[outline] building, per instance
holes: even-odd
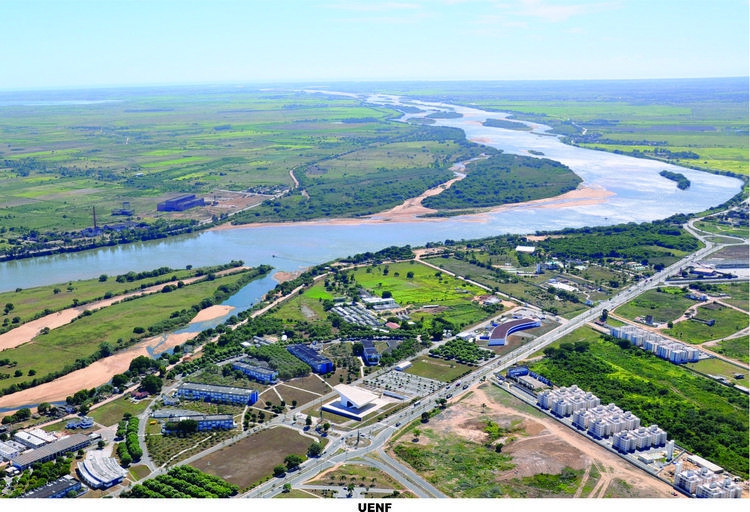
[[[520,245],[516,246],[515,251],[518,252],[529,254],[533,254],[535,251],[535,247],[533,246],[527,246]]]
[[[186,194],[165,201],[157,204],[157,211],[183,211],[198,206],[204,206],[205,202],[203,198],[196,198],[195,194]]]
[[[525,318],[521,319],[515,319],[504,323],[495,327],[489,337],[489,346],[501,346],[506,344],[507,338],[512,333],[522,330],[541,326],[541,322],[539,320]]]
[[[702,468],[699,470],[692,470],[682,471],[676,474],[673,486],[691,495],[696,494],[699,486],[706,485],[713,482],[717,479],[716,474],[706,468]]]
[[[375,411],[381,404],[376,403],[378,398],[376,394],[361,388],[355,386],[343,384],[339,384],[333,388],[339,395],[339,400],[328,403],[322,406],[322,410],[361,421],[363,417],[370,413]]]
[[[70,452],[74,452],[90,445],[91,439],[87,436],[83,434],[73,434],[46,445],[34,450],[22,453],[11,460],[14,467],[23,470],[38,462],[46,462],[52,460],[65,453]]]
[[[92,450],[87,453],[86,459],[78,464],[77,471],[78,476],[83,480],[86,485],[94,489],[105,489],[113,486],[121,482],[127,474],[127,470],[123,469],[114,458],[104,456],[103,452],[96,450]]]
[[[198,414],[187,416],[170,416],[163,426],[163,433],[169,433],[175,430],[176,424],[185,420],[192,420],[197,422],[197,431],[224,430],[230,430],[236,427],[232,414],[222,414],[210,415]]]
[[[333,362],[329,359],[319,354],[318,352],[306,345],[300,344],[293,344],[286,347],[290,353],[310,366],[315,373],[324,374],[333,371]]]
[[[39,428],[36,428],[26,431],[30,434],[39,439],[40,439],[46,443],[51,443],[59,439],[54,434],[47,432]]]
[[[260,361],[255,361],[245,358],[232,363],[232,368],[239,371],[260,382],[266,384],[272,384],[277,382],[278,376],[278,372],[266,366],[263,366],[264,362]]]
[[[403,361],[394,366],[395,371],[404,371],[413,365],[411,361]]]
[[[664,337],[658,334],[630,325],[610,328],[610,334],[617,338],[629,340],[632,344],[651,352],[661,358],[669,361],[675,364],[683,364],[687,362],[697,362],[700,358],[703,352],[693,346],[681,343]]]
[[[729,478],[726,478],[721,481],[716,481],[706,484],[699,485],[696,492],[696,497],[701,498],[742,498],[742,487],[736,484]]]
[[[180,385],[177,391],[177,396],[189,400],[200,400],[208,402],[231,403],[253,405],[258,399],[258,392],[252,389],[224,386],[193,383],[188,382]]]
[[[13,445],[0,441],[0,461],[5,460],[10,460],[14,458],[19,455],[22,450],[14,443]]]
[[[362,340],[361,342],[364,348],[363,354],[362,358],[365,364],[369,366],[373,366],[379,364],[380,360],[380,355],[375,346],[373,340]]]
[[[20,496],[20,498],[35,498],[39,499],[44,498],[63,498],[71,491],[78,492],[82,487],[81,483],[70,475],[66,475],[41,487],[28,492]]]
[[[20,431],[13,435],[13,438],[15,441],[31,449],[35,449],[44,446],[47,442],[25,431]]]

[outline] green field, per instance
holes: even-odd
[[[715,320],[715,324],[710,326],[696,320],[690,319],[676,323],[672,329],[662,330],[665,334],[686,342],[695,344],[726,337],[747,328],[750,318],[747,313],[742,312],[717,304],[707,304],[697,309],[696,317],[705,320]]]
[[[5,332],[37,317],[71,307],[110,297],[117,296],[171,280],[187,279],[208,273],[212,270],[208,267],[199,269],[182,269],[172,270],[165,268],[154,271],[159,275],[138,277],[134,272],[129,276],[108,276],[104,274],[97,278],[89,279],[0,293],[0,305],[12,304],[14,309],[2,316],[3,324],[0,328],[0,333]],[[11,321],[18,316],[19,322]]]
[[[746,369],[716,358],[704,359],[694,363],[687,363],[686,366],[707,375],[715,375],[722,376],[734,383],[741,386],[747,387],[750,376],[750,372]],[[735,375],[743,375],[744,377],[736,379]]]
[[[418,313],[410,313],[412,320],[428,319],[438,315],[459,328],[476,323],[486,317],[487,313],[472,299],[477,295],[486,293],[482,289],[429,267],[415,263],[396,263],[387,265],[359,268],[353,272],[355,281],[372,294],[380,296],[385,292],[390,292],[395,301],[402,306],[410,306],[414,308],[425,306],[436,306],[437,313],[433,313],[428,309]]]
[[[647,291],[631,301],[617,308],[614,313],[634,321],[636,317],[644,317],[647,315],[652,315],[654,319],[654,323],[665,323],[681,317],[690,306],[695,305],[695,301],[685,297],[683,292],[678,288],[672,288],[666,287],[662,293],[655,289]],[[678,291],[678,293],[670,293],[670,292]]]
[[[0,177],[4,193],[0,201],[0,254],[55,248],[60,241],[71,247],[92,241],[80,239],[77,231],[93,225],[92,210],[95,206],[99,226],[131,220],[151,224],[160,219],[169,223],[186,218],[208,220],[235,211],[231,208],[196,208],[184,213],[156,212],[156,203],[181,193],[194,193],[209,200],[225,191],[274,194],[294,187],[288,170],[295,169],[312,202],[325,208],[337,208],[335,198],[325,191],[328,182],[340,189],[378,186],[383,188],[382,198],[399,189],[388,205],[405,193],[410,197],[451,176],[446,167],[455,161],[478,153],[480,146],[468,143],[459,130],[420,127],[388,121],[396,112],[384,107],[362,105],[357,99],[279,91],[245,90],[240,94],[230,89],[217,91],[176,90],[166,95],[161,90],[119,90],[118,102],[90,105],[60,105],[41,108],[15,105],[0,107],[0,128],[4,143],[0,151]],[[382,206],[378,201],[368,206],[360,195],[348,214],[361,214]],[[134,212],[132,217],[113,215],[125,200]],[[105,234],[102,239],[122,243],[129,237],[118,234]],[[257,209],[277,221],[281,216],[270,206]],[[296,208],[296,219],[305,217],[309,203]],[[295,205],[301,196],[291,195],[284,205]],[[317,209],[315,215],[325,217],[327,212]]]
[[[746,337],[742,336],[729,340],[723,340],[711,349],[727,357],[735,359],[746,363],[750,363],[750,348]]]
[[[429,357],[420,357],[412,361],[412,365],[404,372],[427,378],[437,380],[444,382],[451,382],[459,378],[473,370],[473,367],[453,361],[447,361],[442,359]]]
[[[129,397],[124,396],[90,411],[89,416],[93,418],[97,424],[107,426],[116,425],[123,417],[124,413],[129,413],[134,416],[136,416],[143,412],[149,404],[145,399],[138,402],[133,402]]]

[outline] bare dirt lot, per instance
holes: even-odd
[[[230,446],[213,453],[191,464],[195,467],[210,474],[218,476],[243,489],[247,488],[259,480],[272,474],[274,466],[283,464],[284,458],[290,454],[297,454],[304,455],[310,445],[315,440],[283,427],[276,427],[250,436]]]
[[[487,435],[483,430],[488,418],[510,432],[498,441],[504,444],[502,454],[512,455],[515,468],[496,474],[496,480],[500,483],[540,474],[560,474],[565,467],[585,472],[574,497],[643,497],[652,498],[673,497],[671,486],[649,475],[565,426],[526,406],[505,392],[488,384],[473,389],[472,394],[429,421],[429,428],[438,433],[458,435],[468,440],[480,443],[487,441]]]

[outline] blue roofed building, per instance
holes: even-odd
[[[316,351],[308,346],[301,344],[293,344],[286,347],[290,353],[310,366],[315,373],[324,374],[333,371],[333,362],[329,359],[321,355]]]
[[[379,364],[380,360],[380,355],[375,346],[373,340],[362,340],[361,342],[364,348],[363,356],[363,360],[365,364],[369,366],[373,366]]]
[[[225,386],[193,383],[188,382],[180,385],[177,391],[177,396],[184,399],[191,400],[200,400],[208,402],[230,403],[248,405],[254,404],[258,399],[258,394],[257,390],[229,386]]]
[[[256,361],[245,358],[232,363],[232,369],[240,371],[252,378],[264,384],[272,384],[276,382],[278,377],[278,372],[268,367],[266,362],[260,361]]]

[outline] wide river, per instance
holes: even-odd
[[[697,212],[726,201],[741,190],[742,181],[653,161],[579,148],[563,144],[557,137],[546,133],[548,127],[534,124],[531,132],[488,127],[481,125],[486,118],[505,118],[505,114],[487,112],[462,106],[401,100],[406,105],[417,106],[425,111],[418,116],[438,111],[453,110],[463,115],[459,118],[436,120],[436,125],[462,128],[470,139],[511,153],[531,156],[528,150],[537,151],[570,167],[584,180],[583,186],[608,191],[612,194],[596,204],[561,203],[555,206],[522,205],[496,213],[406,222],[385,222],[373,220],[344,224],[329,221],[266,225],[209,231],[169,239],[53,256],[0,263],[0,291],[4,291],[97,276],[103,273],[113,275],[168,266],[175,268],[223,263],[233,259],[241,259],[248,265],[269,264],[282,271],[295,271],[336,258],[395,245],[422,245],[431,241],[471,239],[510,233],[531,233],[542,230],[648,221],[665,218],[674,214]],[[276,284],[270,276],[252,284],[227,302],[242,309],[250,306]],[[658,175],[663,168],[687,175],[692,185],[686,190],[679,190],[674,182]],[[367,99],[372,103],[385,104],[399,103],[399,98],[374,94]]]

